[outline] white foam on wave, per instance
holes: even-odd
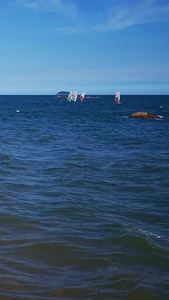
[[[145,230],[139,229],[138,232],[141,232],[139,233],[143,234],[147,236],[151,236],[156,238],[161,239],[164,237],[151,232]]]
[[[167,239],[163,236],[155,233],[153,233],[147,230],[140,229],[140,228],[133,227],[131,228],[131,227],[127,229],[131,231],[132,231],[143,236],[143,235],[148,237],[152,237],[153,238],[166,240]]]

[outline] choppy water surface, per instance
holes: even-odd
[[[8,96],[0,98],[0,240],[0,299],[88,299],[165,300],[169,293],[169,100],[169,96],[122,96],[120,106],[115,103],[112,96],[100,96],[96,98],[87,98],[82,102],[71,103],[64,99],[57,99],[52,96]],[[128,115],[136,111],[146,111],[164,116],[163,120],[143,120],[129,119]]]

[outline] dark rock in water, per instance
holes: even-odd
[[[157,115],[151,114],[147,112],[136,112],[134,113],[130,115],[129,114],[129,118],[137,118],[152,119],[161,119],[162,117]]]

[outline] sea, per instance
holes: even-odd
[[[26,96],[0,96],[0,300],[29,299],[34,300],[47,299],[76,300],[166,300],[169,295],[169,95],[121,95],[121,103],[117,104],[112,95],[96,95],[85,97],[84,101],[70,102],[65,98],[58,98],[54,95]],[[132,119],[127,116],[138,111],[144,111],[164,117],[160,119]]]

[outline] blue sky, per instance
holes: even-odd
[[[4,0],[0,0],[0,34],[1,38],[0,57],[0,94],[40,94],[52,95],[62,90],[76,90],[79,94],[84,91],[88,94],[114,94],[118,90],[123,94],[169,94],[169,0]]]

